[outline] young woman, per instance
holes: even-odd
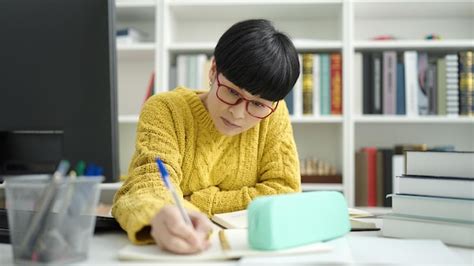
[[[114,200],[113,215],[127,232],[130,240],[135,243],[155,243],[163,249],[177,253],[195,253],[208,247],[207,235],[211,228],[209,217],[215,213],[230,212],[244,209],[257,196],[300,191],[300,178],[298,158],[287,108],[283,100],[293,87],[299,75],[299,63],[296,49],[288,37],[275,29],[269,20],[256,19],[239,22],[231,27],[221,36],[215,49],[209,73],[209,92],[199,92],[180,87],[172,91],[153,96],[146,102],[141,113],[137,129],[136,149],[124,184],[117,193]],[[158,157],[164,162],[174,186],[183,197],[184,205],[190,216],[194,226],[189,226],[185,223],[161,179],[155,161]]]

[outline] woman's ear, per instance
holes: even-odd
[[[214,83],[216,76],[217,71],[216,64],[214,56],[211,59],[211,63],[209,71],[209,79],[210,83]]]

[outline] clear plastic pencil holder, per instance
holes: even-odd
[[[53,176],[47,175],[31,175],[23,176],[7,177],[5,181],[6,203],[11,241],[15,263],[26,264],[62,264],[86,259],[95,224],[95,210],[97,206],[100,192],[99,185],[103,179],[103,176],[71,177],[65,177],[56,182],[51,182]]]

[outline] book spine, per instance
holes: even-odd
[[[299,117],[301,116],[303,111],[302,108],[302,104],[303,98],[302,100],[303,94],[303,58],[301,54],[299,55],[300,69],[300,74],[293,90],[294,90],[293,98],[294,102],[293,107],[294,112],[293,112],[295,117]]]
[[[436,115],[437,113],[437,96],[436,71],[436,67],[435,65],[430,63],[428,66],[426,82],[427,93],[428,97],[428,114],[431,115]]]
[[[321,83],[320,79],[321,75],[320,64],[320,58],[319,54],[314,54],[313,57],[313,114],[318,117],[321,113],[320,101],[321,95]]]
[[[419,86],[417,78],[417,72],[418,74],[417,65],[417,51],[405,51],[404,55],[405,75],[405,94],[406,98],[405,102],[406,108],[406,114],[409,116],[413,116],[418,115],[418,96]]]
[[[394,115],[396,112],[396,85],[397,57],[396,52],[392,51],[383,52],[383,113],[385,114]]]
[[[464,52],[460,52],[459,57],[459,67],[460,77],[459,81],[460,97],[460,105],[459,107],[460,115],[470,116],[474,116],[474,78],[473,51],[466,51]]]
[[[373,147],[367,147],[366,146],[365,151],[367,154],[367,189],[368,193],[367,200],[367,206],[372,207],[378,206],[377,205],[377,148]]]
[[[382,55],[379,53],[373,53],[372,56],[372,69],[373,95],[373,99],[372,106],[374,115],[375,114],[382,114],[383,112],[383,102],[382,79]]]
[[[363,114],[363,80],[363,70],[364,72],[363,66],[363,62],[362,53],[358,52],[354,54],[354,81],[355,87],[353,91],[354,102],[354,114],[359,115]]]
[[[402,63],[398,63],[397,66],[397,83],[396,81],[397,88],[396,86],[397,93],[396,106],[396,111],[397,115],[405,115],[406,113],[405,103],[406,99],[405,92],[405,78],[404,73],[405,75],[404,64]]]
[[[290,115],[293,115],[294,113],[294,102],[293,98],[294,92],[295,89],[293,88],[287,95],[284,99],[287,106],[288,111]]]
[[[338,115],[342,114],[342,59],[341,54],[337,53],[333,53],[331,56],[331,114]]]
[[[329,54],[321,54],[321,96],[320,100],[321,112],[322,115],[329,115],[330,113],[330,104],[331,100],[330,89],[330,67]]]
[[[448,116],[458,116],[459,112],[459,85],[458,78],[459,80],[458,67],[458,54],[448,54],[445,56],[446,64],[446,78],[445,76],[446,84],[446,111]]]
[[[418,54],[418,94],[417,92],[418,98],[417,97],[418,103],[418,114],[421,115],[427,115],[428,113],[428,84],[427,80],[428,66],[428,57],[427,53],[423,52],[422,52]]]
[[[363,114],[373,114],[373,98],[374,92],[373,94],[372,71],[371,54],[367,53],[363,54]]]
[[[303,114],[308,115],[312,115],[313,113],[313,59],[313,55],[311,54],[304,54],[303,57]]]
[[[445,58],[441,58],[437,60],[437,89],[438,93],[437,102],[438,115],[446,115],[446,83],[446,60]]]

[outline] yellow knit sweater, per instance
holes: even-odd
[[[287,108],[282,100],[276,112],[252,128],[240,134],[231,137],[223,135],[217,131],[209,114],[196,92],[185,88],[178,88],[172,91],[153,96],[144,105],[137,127],[136,150],[130,165],[128,174],[123,185],[115,195],[112,213],[134,243],[152,243],[149,225],[152,217],[166,204],[172,203],[171,195],[164,186],[158,172],[155,160],[158,156],[165,163],[170,175],[170,179],[178,192],[184,196],[190,196],[190,200],[184,200],[185,208],[199,210],[210,216],[215,213],[230,212],[244,209],[257,196],[300,191],[300,181],[299,164]]]

